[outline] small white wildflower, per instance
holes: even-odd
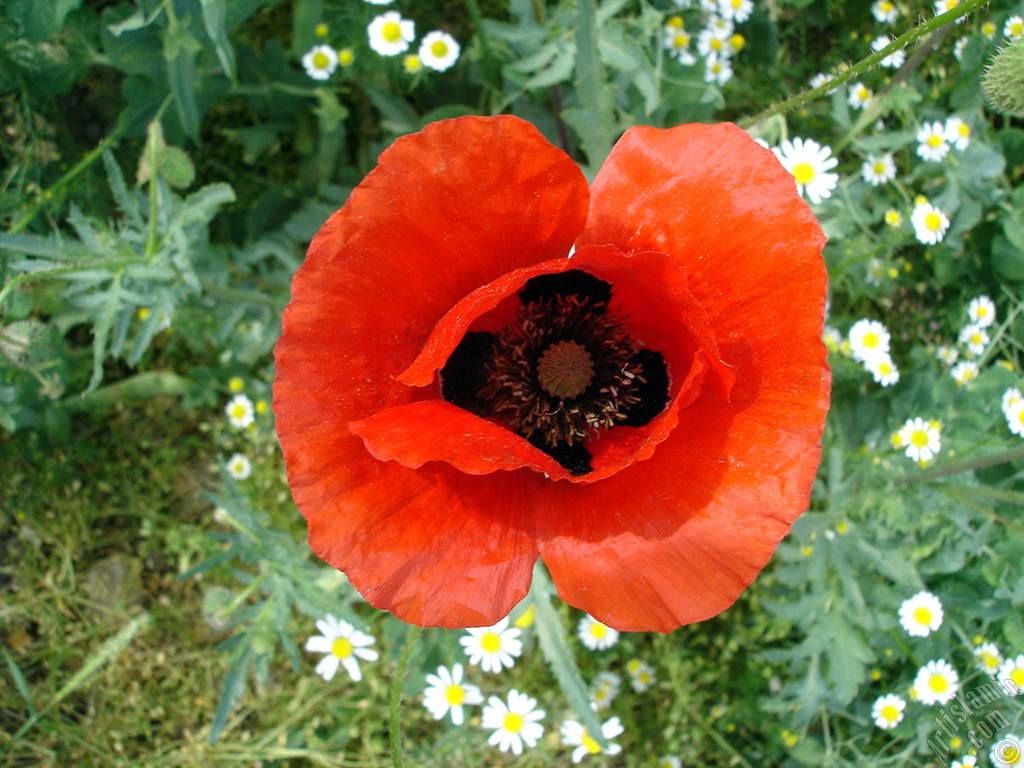
[[[577,633],[584,645],[590,650],[604,650],[614,646],[619,637],[618,631],[605,625],[588,615],[582,618],[579,623]]]
[[[460,725],[464,722],[464,706],[481,704],[484,700],[479,687],[463,682],[463,666],[457,663],[450,670],[443,665],[438,668],[437,673],[426,676],[427,687],[424,692],[424,705],[435,720],[440,720],[450,712],[453,724]]]
[[[1024,35],[1024,19],[1019,15],[1014,15],[1007,19],[1004,25],[1003,32],[1004,36],[1011,39],[1015,39]]]
[[[850,345],[851,356],[856,360],[863,363],[880,356],[889,354],[891,335],[880,321],[865,319],[857,320],[850,329],[848,336]]]
[[[862,178],[868,183],[873,186],[878,186],[885,184],[894,180],[896,176],[896,166],[893,158],[891,154],[886,153],[880,156],[868,155],[862,166]]]
[[[339,667],[344,667],[353,681],[359,682],[362,678],[359,660],[370,662],[378,660],[379,654],[376,650],[369,648],[375,641],[372,636],[357,630],[350,623],[338,619],[331,614],[327,614],[324,619],[316,621],[316,626],[321,634],[310,637],[306,642],[304,648],[308,652],[325,654],[316,667],[315,672],[327,681],[333,679]]]
[[[973,361],[962,361],[951,367],[950,374],[956,382],[958,386],[963,386],[977,378],[979,374],[979,367],[977,363]]]
[[[899,371],[889,355],[885,354],[874,357],[868,360],[864,364],[865,367],[872,376],[875,382],[884,387],[890,386],[898,382],[900,378]]]
[[[838,165],[838,159],[832,156],[831,148],[810,139],[795,138],[783,142],[780,149],[776,154],[783,166],[793,175],[799,194],[804,195],[813,203],[817,203],[826,198],[830,197],[838,182],[838,174],[829,172]]]
[[[877,727],[884,730],[895,728],[902,721],[906,702],[903,698],[895,694],[887,694],[876,699],[872,707],[872,717]]]
[[[960,117],[952,116],[946,120],[945,129],[946,139],[956,150],[961,151],[965,150],[969,145],[971,134],[970,126]]]
[[[517,755],[522,754],[524,746],[534,748],[543,734],[544,729],[540,722],[546,714],[543,710],[537,709],[537,701],[525,694],[513,689],[509,691],[507,703],[496,696],[491,696],[482,714],[482,728],[494,731],[488,739],[488,745],[497,746],[503,752],[511,751]]]
[[[987,296],[981,295],[971,299],[968,305],[968,315],[972,323],[981,328],[986,328],[992,325],[996,319],[996,308],[994,302]]]
[[[899,12],[895,3],[890,0],[877,0],[872,6],[871,11],[876,20],[880,23],[892,23],[898,18]]]
[[[245,395],[240,393],[234,396],[224,408],[231,426],[237,429],[243,429],[254,423],[254,407],[252,401]]]
[[[338,56],[336,51],[328,45],[316,45],[302,57],[302,63],[308,76],[316,80],[324,81],[330,78],[338,64]]]
[[[406,52],[415,37],[415,29],[413,20],[404,19],[398,11],[388,11],[372,19],[367,29],[370,47],[377,53],[383,56],[393,56]]]
[[[602,724],[601,729],[602,735],[608,743],[607,748],[602,748],[580,723],[574,720],[567,720],[560,729],[563,745],[575,747],[572,756],[572,762],[578,765],[586,755],[601,754],[614,755],[621,752],[621,746],[610,741],[623,733],[624,729],[618,717],[613,717]]]
[[[911,636],[920,637],[925,637],[940,627],[943,619],[943,609],[940,601],[934,594],[922,591],[904,601],[899,610],[899,618],[901,625]],[[939,450],[936,445],[935,451]]]
[[[518,638],[522,631],[517,628],[510,628],[507,616],[492,627],[467,629],[467,634],[459,639],[472,666],[480,665],[484,672],[498,673],[504,668],[512,668],[522,651],[522,642]]]
[[[924,123],[918,131],[916,137],[918,143],[916,154],[926,161],[940,161],[949,153],[950,145],[947,140],[946,128],[943,122],[935,121]]]
[[[990,340],[989,336],[985,328],[975,323],[970,323],[962,329],[958,338],[959,342],[967,347],[969,354],[976,356],[981,356],[984,352]]]
[[[865,107],[871,99],[873,95],[872,90],[860,82],[850,84],[849,89],[848,102],[849,106],[855,109],[861,109]]]
[[[911,217],[911,222],[914,228],[916,237],[922,244],[934,245],[942,241],[949,226],[949,220],[944,212],[927,202],[922,202],[915,205]]]
[[[904,64],[906,57],[905,53],[901,48],[884,57],[879,64],[883,67],[897,69]],[[887,35],[883,35],[872,41],[871,47],[874,52],[880,51],[892,43],[892,38]]]
[[[937,423],[933,421],[929,422],[919,418],[911,418],[904,425],[899,432],[901,443],[905,448],[905,454],[914,461],[920,463],[926,463],[932,460],[939,451],[941,443],[940,429]],[[903,615],[903,608],[901,608],[901,620]]]
[[[996,677],[998,673],[999,668],[1003,661],[1002,656],[998,648],[994,643],[986,642],[976,647],[973,652],[977,668],[992,677]]]
[[[914,688],[918,695],[919,700],[926,705],[945,704],[952,700],[959,688],[959,676],[949,663],[943,659],[930,661],[919,670],[914,682]]]
[[[443,72],[453,66],[458,59],[460,52],[460,47],[456,40],[448,33],[441,31],[433,31],[426,34],[420,44],[419,57],[424,66],[435,71]]]
[[[235,480],[241,481],[247,479],[251,476],[252,468],[249,459],[245,456],[239,453],[234,453],[228,460],[226,464],[226,469],[229,475]]]

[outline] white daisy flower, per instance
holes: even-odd
[[[1010,408],[1016,403],[1024,399],[1021,390],[1016,387],[1010,387],[1004,391],[1001,401],[1001,409],[1005,415],[1008,414]]]
[[[1005,37],[1013,39],[1021,37],[1024,33],[1024,19],[1019,15],[1014,15],[1007,19],[1004,25],[1003,32]]]
[[[972,323],[981,328],[986,328],[992,325],[996,319],[996,308],[994,303],[988,296],[982,295],[971,299],[968,305],[968,315]]]
[[[906,57],[905,53],[901,48],[887,55],[881,60],[880,65],[886,68],[899,68],[904,64]],[[871,42],[871,49],[875,52],[880,51],[892,43],[892,38],[887,35],[882,35]]]
[[[536,700],[512,688],[509,692],[507,703],[495,696],[490,696],[482,714],[482,727],[494,731],[488,739],[489,745],[496,746],[503,752],[511,751],[518,756],[523,752],[524,744],[529,747],[534,747],[542,736],[544,728],[540,723],[546,713],[538,708]]]
[[[254,407],[252,402],[245,394],[236,394],[228,403],[225,408],[226,413],[230,424],[237,429],[243,429],[254,423]]]
[[[838,164],[837,158],[832,157],[830,148],[810,139],[794,138],[792,142],[787,140],[782,143],[781,148],[776,154],[782,164],[794,177],[799,195],[805,195],[813,203],[818,203],[823,199],[830,197],[838,182],[838,174],[828,172]]]
[[[872,186],[878,186],[888,183],[895,179],[896,173],[896,166],[891,154],[886,153],[880,156],[868,155],[862,166],[862,176],[864,180]]]
[[[226,469],[229,475],[235,480],[241,481],[250,477],[252,470],[251,464],[248,458],[239,453],[234,453],[228,460],[226,464]]]
[[[610,741],[623,733],[624,729],[618,717],[613,717],[602,724],[601,731],[604,738],[608,743],[607,748],[602,748],[580,723],[574,720],[567,720],[560,729],[563,745],[575,747],[572,756],[572,763],[577,764],[589,754],[601,754],[614,755],[621,752],[621,746]]]
[[[659,758],[657,762],[657,768],[682,768],[682,763],[681,758],[675,755],[666,755]]]
[[[424,67],[437,71],[442,72],[450,68],[458,59],[460,52],[460,47],[456,40],[449,34],[442,31],[436,30],[425,34],[419,49],[419,56]]]
[[[394,0],[366,0],[366,2],[376,5],[389,5]]]
[[[927,202],[915,204],[911,217],[911,222],[914,228],[916,237],[922,244],[934,245],[942,241],[949,226],[949,220],[944,212]]]
[[[977,363],[973,361],[962,361],[953,366],[949,372],[959,386],[963,386],[978,377],[979,373],[979,367]]]
[[[969,145],[971,134],[970,126],[961,118],[953,116],[948,118],[945,124],[945,132],[947,141],[958,151],[964,151]]]
[[[752,0],[718,0],[718,12],[723,18],[735,23],[742,23],[749,18],[753,10],[753,4]]]
[[[912,418],[907,421],[898,433],[907,456],[916,462],[923,463],[931,461],[940,449],[940,429],[935,421],[928,422],[920,418]],[[901,606],[901,623],[903,619],[904,609]],[[911,613],[916,610],[916,606],[910,609]],[[941,621],[941,611],[937,620]]]
[[[924,123],[916,134],[917,145],[916,154],[926,161],[940,161],[949,153],[950,147],[947,138],[945,123],[938,121]]]
[[[870,88],[861,83],[858,82],[849,84],[848,103],[851,108],[858,109],[864,108],[872,98],[873,94]]]
[[[393,56],[406,52],[415,37],[414,21],[403,19],[398,11],[388,11],[372,19],[367,29],[370,47],[377,53],[383,56]]]
[[[613,672],[604,671],[597,674],[591,684],[590,691],[592,700],[597,709],[600,710],[610,707],[620,690],[621,686],[621,678]]]
[[[883,324],[878,321],[864,318],[854,323],[849,332],[850,354],[856,360],[863,363],[875,358],[889,354],[891,336]]]
[[[943,619],[943,609],[940,601],[934,594],[922,591],[903,602],[899,610],[899,618],[902,626],[911,636],[920,637],[925,637],[940,627]],[[935,446],[934,451],[938,452],[938,430],[934,430]],[[917,419],[922,424],[914,425],[924,432],[925,428],[923,420]],[[901,430],[901,437],[905,443],[909,441]]]
[[[327,45],[316,45],[302,57],[302,63],[308,76],[316,80],[324,81],[330,78],[338,64],[338,56],[336,50]]]
[[[959,688],[959,678],[957,673],[945,659],[930,661],[923,667],[919,671],[915,678],[914,685],[919,700],[926,705],[945,704],[952,700]]]
[[[836,327],[825,325],[823,332],[823,342],[830,353],[836,353],[840,351],[840,346],[842,342],[842,334]]]
[[[377,661],[380,653],[370,647],[376,640],[370,635],[354,629],[352,625],[327,613],[324,619],[316,621],[316,626],[321,634],[310,637],[306,642],[304,647],[307,652],[325,654],[315,668],[315,672],[326,681],[332,680],[340,666],[344,667],[352,680],[358,682],[362,677],[359,660],[370,662]]]
[[[969,353],[975,356],[981,356],[989,343],[990,339],[985,328],[973,323],[965,325],[959,334],[958,341],[967,347]]]
[[[590,650],[604,650],[614,646],[619,637],[618,631],[609,627],[588,615],[580,620],[577,633],[584,645]]]
[[[903,719],[903,713],[907,702],[899,696],[894,694],[887,694],[876,699],[872,707],[872,717],[877,727],[884,730],[895,728]]]
[[[471,665],[480,665],[484,672],[498,673],[504,668],[512,668],[515,663],[514,659],[520,656],[522,651],[522,643],[519,639],[522,630],[515,628],[510,628],[507,616],[492,627],[468,629],[466,635],[459,640],[462,645]]]
[[[689,65],[695,63],[696,59],[690,51],[689,47],[692,38],[684,29],[675,27],[667,24],[664,31],[664,46],[667,51],[684,65]]]
[[[999,666],[999,669],[996,677],[1007,693],[1014,691],[1013,695],[1017,695],[1024,692],[1024,654],[1020,654],[1014,658],[1009,658]]]
[[[1021,768],[1024,764],[1024,737],[1011,733],[1007,733],[991,747],[989,757],[996,768]]]
[[[697,48],[700,54],[706,58],[718,58],[727,59],[731,54],[731,47],[727,44],[732,33],[732,29],[719,29],[712,27],[704,28],[698,35],[697,42]]]
[[[999,668],[1003,661],[1002,656],[998,648],[994,643],[986,642],[976,647],[973,651],[977,668],[992,677],[996,677],[998,673]]]
[[[1009,430],[1014,434],[1024,438],[1024,400],[1018,399],[1006,408],[1004,413]]]
[[[426,675],[427,687],[424,691],[424,705],[435,720],[440,720],[450,712],[453,724],[460,725],[464,722],[463,706],[480,704],[484,702],[479,687],[463,682],[463,666],[456,662],[450,671],[446,666],[439,666],[436,674]]]
[[[950,345],[942,345],[936,348],[936,357],[942,362],[948,366],[954,365],[959,360],[959,351],[954,347]]]
[[[996,26],[994,22],[990,20],[986,20],[986,21],[982,23],[981,31],[984,36],[989,39],[993,39],[995,35],[996,31]]]
[[[864,363],[864,367],[872,376],[875,382],[884,387],[892,386],[899,381],[900,377],[899,371],[889,355],[885,354],[871,358]]]
[[[704,78],[706,83],[723,86],[733,77],[733,70],[728,58],[717,56],[707,58]]]
[[[961,0],[936,0],[934,4],[935,12],[936,15],[940,15],[955,8],[960,4]],[[957,19],[957,23],[963,23],[964,17],[962,16]]]
[[[808,83],[809,88],[814,89],[821,87],[825,85],[832,80],[833,75],[824,72],[820,72],[813,76],[812,76]]]
[[[955,760],[950,764],[950,768],[976,768],[977,764],[977,757],[973,755],[968,754],[962,756],[959,760]]]
[[[888,0],[877,0],[872,6],[871,10],[874,17],[879,23],[892,23],[898,18],[899,12],[895,3]]]
[[[646,662],[639,659],[633,659],[627,662],[626,668],[631,680],[631,686],[635,692],[640,693],[645,692],[655,681],[655,672],[653,667]]]

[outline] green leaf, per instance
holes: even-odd
[[[640,92],[644,100],[644,109],[648,115],[656,109],[660,101],[659,81],[653,65],[648,59],[644,49],[631,37],[621,25],[609,25],[604,31],[598,45],[600,55],[603,62],[627,76]]]
[[[211,729],[209,740],[210,745],[215,744],[226,725],[231,712],[243,695],[254,655],[252,642],[253,632],[251,631],[242,638],[237,655],[228,672],[223,679],[223,691]]]
[[[182,126],[188,136],[198,142],[201,118],[196,99],[196,91],[197,75],[195,65],[197,52],[201,47],[198,41],[178,25],[173,25],[165,32],[164,43],[164,55],[166,62],[166,73],[168,82]]]
[[[604,81],[598,51],[599,32],[593,0],[579,0],[576,33],[577,56],[576,87],[581,104],[581,108],[566,110],[563,117],[573,128],[580,137],[584,152],[592,169],[596,170],[609,154],[614,138],[614,126],[612,120],[613,101],[611,92]]]
[[[27,682],[18,666],[5,647],[0,644],[0,650],[2,650],[8,669],[18,691],[25,701],[29,712],[29,719],[37,718],[37,714]]]
[[[564,626],[557,612],[552,605],[551,598],[555,591],[554,586],[542,563],[538,561],[534,569],[534,581],[531,597],[535,610],[535,625],[539,646],[545,660],[554,674],[571,707],[588,733],[603,747],[607,745],[602,733],[599,720],[591,705],[590,695],[577,667]]]
[[[25,42],[35,44],[46,40],[61,30],[67,14],[81,5],[82,0],[8,0],[9,6],[5,11],[9,17],[18,21],[22,27]]]
[[[118,273],[113,276],[109,288],[102,304],[103,309],[99,314],[93,325],[93,368],[90,380],[85,392],[90,392],[96,389],[102,380],[103,372],[103,363],[106,356],[107,347],[115,319],[121,303],[120,294],[122,275]]]
[[[214,44],[216,53],[222,67],[232,83],[237,85],[237,74],[234,50],[227,33],[227,0],[202,0],[202,12],[204,23],[207,33]]]
[[[143,219],[138,199],[134,197],[129,190],[123,173],[108,145],[104,143],[102,147],[102,155],[111,189],[119,209],[132,223],[141,228],[143,224]]]

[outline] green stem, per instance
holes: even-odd
[[[949,24],[986,4],[990,0],[967,0],[950,10],[910,29],[883,48],[843,71],[821,86],[807,90],[739,122],[740,128],[749,129],[755,127],[772,116],[790,111],[824,95],[879,64],[884,58],[904,48],[921,38]]]
[[[72,168],[63,175],[54,185],[43,192],[36,201],[12,226],[8,233],[13,234],[19,232],[27,227],[43,207],[55,197],[57,191],[70,184],[82,174],[102,153],[103,145],[110,145],[115,142],[116,134],[112,134],[109,138],[105,139],[85,156]]]
[[[400,710],[401,688],[413,647],[421,632],[421,627],[412,625],[407,635],[405,643],[391,688],[389,702],[389,738],[392,760],[394,768],[404,768],[404,759],[401,749],[401,735],[399,718]]]
[[[902,478],[894,482],[897,487],[914,485],[922,482],[926,482],[936,478],[973,470],[982,469],[1012,461],[1024,459],[1024,447],[1016,447],[973,460],[952,464],[926,471],[914,476]]]

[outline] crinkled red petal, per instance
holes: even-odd
[[[774,157],[734,126],[691,125],[667,130],[633,128],[618,143],[592,185],[591,214],[578,245],[613,243],[628,252],[658,251],[669,255],[685,272],[690,291],[705,312],[721,358],[736,375],[726,402],[712,387],[704,387],[694,403],[680,413],[678,425],[650,458],[595,485],[567,488],[558,483],[538,501],[537,520],[542,555],[563,598],[617,629],[665,631],[713,616],[732,604],[763,567],[796,517],[805,509],[820,456],[820,439],[828,403],[830,376],[821,337],[827,280],[821,255],[824,238],[808,207],[797,195],[794,182]]]
[[[474,479],[443,464],[417,471],[372,457],[348,425],[387,408],[427,396],[395,380],[418,355],[434,326],[459,299],[509,271],[564,255],[583,226],[587,205],[587,184],[575,164],[527,123],[512,117],[458,119],[435,124],[399,140],[381,155],[379,164],[317,235],[293,283],[293,298],[283,317],[283,333],[276,349],[275,414],[294,498],[309,524],[311,547],[323,559],[342,570],[372,603],[414,623],[459,626],[494,623],[525,594],[536,554],[532,518],[511,473]]]

